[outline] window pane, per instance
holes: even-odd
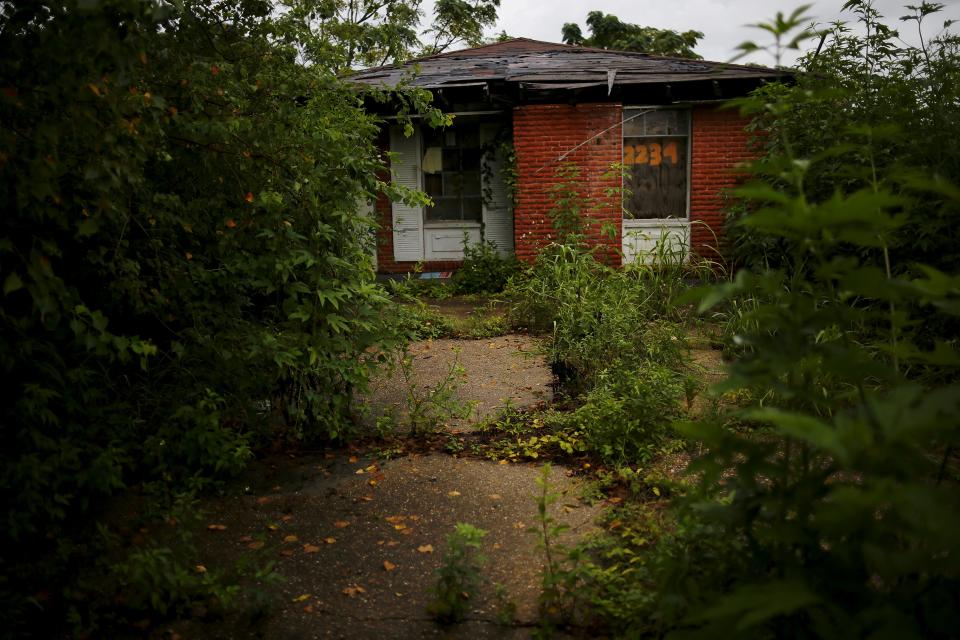
[[[432,198],[443,196],[442,179],[442,174],[424,174],[424,191]]]
[[[482,198],[478,197],[467,197],[463,199],[463,220],[481,221],[482,217]]]
[[[460,196],[462,189],[462,178],[460,173],[443,173],[443,185],[444,195],[449,196]]]
[[[435,206],[426,208],[426,219],[429,221],[460,220],[460,199],[444,197],[435,199]]]
[[[481,180],[479,171],[462,172],[462,191],[465,196],[477,196],[481,195]]]
[[[623,137],[634,137],[644,135],[644,115],[637,115],[643,113],[643,109],[624,109]]]
[[[624,139],[624,160],[625,169],[624,184],[625,216],[632,218],[686,217],[687,169],[687,146],[685,138],[644,137]]]
[[[442,167],[443,171],[458,171],[460,168],[460,151],[457,149],[443,149],[443,158]]]

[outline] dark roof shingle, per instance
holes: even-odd
[[[395,86],[406,79],[411,86],[432,89],[491,81],[522,84],[531,88],[579,88],[613,83],[620,85],[726,79],[763,79],[787,76],[787,72],[768,68],[668,57],[632,52],[616,51],[516,38],[503,42],[416,59],[405,63],[363,70],[355,74],[352,79],[360,83],[384,86]]]

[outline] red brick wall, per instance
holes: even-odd
[[[721,110],[714,107],[697,107],[692,114],[692,148],[690,193],[691,203],[691,244],[697,253],[710,259],[717,259],[718,239],[722,248],[724,191],[737,185],[743,178],[743,174],[735,169],[737,164],[754,158],[757,154],[750,144],[750,134],[743,129],[750,121],[733,110]]]
[[[540,248],[552,241],[554,233],[549,213],[554,206],[551,189],[558,181],[556,170],[565,163],[572,163],[580,168],[579,187],[585,202],[582,212],[592,221],[589,236],[592,242],[608,244],[607,261],[618,265],[622,226],[619,195],[620,181],[616,176],[603,177],[613,164],[620,162],[622,153],[621,104],[529,105],[514,109],[514,143],[517,155],[518,193],[514,227],[516,254],[522,260],[532,262]],[[749,144],[750,135],[743,130],[748,121],[736,112],[708,107],[696,107],[692,114],[691,200],[692,244],[696,253],[712,259],[717,257],[717,240],[723,241],[723,191],[738,184],[743,176],[736,169],[737,164],[757,156]],[[378,271],[382,273],[402,273],[411,271],[416,262],[396,262],[393,257],[391,203],[382,193],[375,205],[380,227],[378,233]],[[458,269],[460,261],[424,262],[424,271],[444,271]],[[617,234],[612,240],[599,235],[603,222],[612,222]],[[589,141],[559,162],[559,157],[585,141]],[[388,149],[388,140],[385,134],[380,141],[380,149]]]
[[[619,264],[620,235],[622,231],[619,194],[607,195],[606,190],[620,188],[619,176],[602,177],[611,170],[611,165],[621,162],[622,132],[620,125],[622,109],[620,104],[552,104],[520,106],[514,109],[514,143],[517,159],[518,183],[514,227],[516,255],[522,260],[532,262],[539,249],[553,240],[554,232],[549,212],[554,207],[550,189],[559,182],[555,171],[566,162],[580,167],[579,188],[585,200],[581,213],[591,219],[589,238],[595,242],[609,244],[607,258],[611,264]],[[612,240],[600,236],[601,225],[606,221],[613,222],[617,235]],[[584,142],[582,146],[558,163],[559,157]],[[608,129],[603,135],[590,139]]]

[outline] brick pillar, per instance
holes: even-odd
[[[743,182],[744,174],[736,169],[738,164],[756,158],[760,151],[750,145],[751,134],[744,130],[750,120],[741,116],[734,110],[711,107],[697,107],[692,114],[691,197],[691,245],[696,253],[709,259],[717,259],[722,248],[724,216],[724,191]]]
[[[581,210],[588,223],[588,241],[607,245],[607,252],[601,252],[609,264],[620,265],[618,252],[621,246],[622,218],[619,190],[621,183],[619,175],[611,172],[611,166],[622,161],[622,108],[620,104],[577,104],[520,105],[514,109],[514,144],[516,152],[518,179],[514,226],[516,255],[520,259],[532,263],[539,249],[555,238],[549,213],[554,206],[551,190],[558,182],[557,169],[567,162],[579,167],[578,189],[584,199]],[[613,239],[602,237],[600,233],[603,223],[611,223],[615,230]]]

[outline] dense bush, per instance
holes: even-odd
[[[367,247],[372,222],[356,214],[358,204],[385,186],[377,182],[376,124],[362,109],[356,92],[323,64],[305,69],[294,46],[286,46],[268,3],[259,1],[160,3],[133,0],[5,3],[0,10],[0,207],[0,264],[3,293],[0,311],[0,369],[3,373],[0,468],[5,524],[0,535],[0,599],[10,611],[28,612],[56,626],[63,611],[103,596],[87,567],[111,537],[97,526],[104,498],[137,483],[166,494],[197,487],[240,468],[257,440],[279,436],[268,428],[282,425],[294,437],[328,439],[349,434],[349,399],[394,334],[381,313],[387,298],[374,283]],[[15,633],[32,619],[14,614],[5,631]],[[83,615],[74,622],[82,627],[96,623]]]

